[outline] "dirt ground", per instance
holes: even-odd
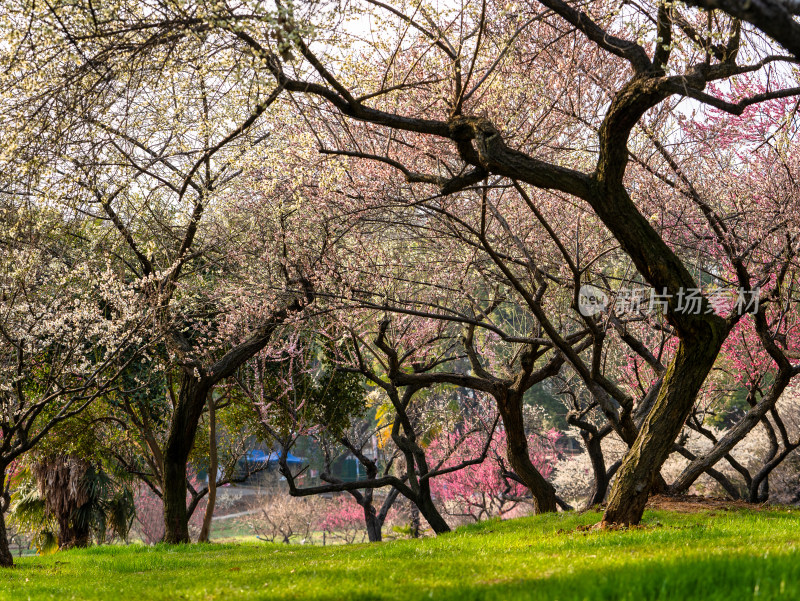
[[[660,495],[654,495],[649,499],[647,507],[651,509],[656,509],[667,510],[686,513],[693,513],[710,510],[719,510],[742,509],[759,510],[765,505],[747,503],[740,500],[733,500],[722,497],[705,497],[693,495],[670,496]]]

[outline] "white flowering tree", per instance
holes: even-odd
[[[0,18],[0,42],[5,51],[0,58],[0,122],[8,134],[0,146],[0,160],[25,183],[22,195],[94,223],[102,233],[97,243],[125,280],[139,280],[138,298],[149,307],[155,337],[164,342],[166,372],[174,402],[161,462],[166,541],[187,543],[186,468],[201,418],[214,387],[270,342],[275,330],[310,301],[314,257],[327,247],[328,236],[311,225],[297,224],[297,218],[322,216],[315,212],[297,213],[296,178],[279,190],[276,181],[288,171],[280,163],[285,151],[274,141],[293,128],[273,126],[283,118],[276,102],[282,90],[271,78],[259,74],[260,62],[230,40],[214,33],[214,14],[208,7],[122,1],[104,3],[102,7],[57,1],[48,8],[31,2],[8,8]],[[259,167],[258,179],[236,199],[235,181]],[[180,35],[170,23],[173,16],[181,23]]]
[[[114,272],[104,267],[101,257],[92,258],[67,245],[68,236],[78,236],[85,232],[64,228],[59,216],[6,204],[0,210],[3,250],[0,259],[0,566],[11,566],[13,561],[8,547],[4,516],[10,501],[8,477],[22,456],[36,446],[55,425],[79,413],[100,396],[113,388],[125,367],[137,357],[137,348],[144,342],[141,333],[147,317],[138,304],[135,283],[122,283]]]

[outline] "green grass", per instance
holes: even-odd
[[[45,557],[23,558],[13,570],[0,571],[0,599],[19,601],[30,599],[142,600],[337,599],[450,599],[623,600],[668,599],[683,600],[800,599],[800,511],[780,510],[683,515],[662,512],[647,512],[643,529],[607,532],[574,530],[597,521],[600,514],[567,514],[481,523],[435,539],[328,547],[269,544],[235,544],[175,547],[114,546],[59,553]]]

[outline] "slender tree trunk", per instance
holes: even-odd
[[[182,373],[177,404],[174,410],[169,436],[163,453],[163,491],[165,534],[164,541],[172,544],[189,542],[188,519],[186,501],[187,479],[187,461],[193,445],[199,421],[210,387],[207,381],[186,373]]]
[[[765,503],[769,497],[769,474],[767,474],[758,480],[757,486],[755,482],[751,486],[749,493],[749,502],[754,503]]]
[[[592,467],[594,477],[594,481],[592,489],[586,500],[585,508],[589,509],[603,502],[607,493],[610,477],[606,469],[605,460],[601,447],[602,437],[595,433],[590,433],[582,430],[581,435],[584,441]]]
[[[555,489],[538,471],[530,459],[527,436],[525,432],[522,408],[522,395],[509,395],[505,398],[498,399],[498,407],[500,411],[506,433],[507,445],[507,457],[512,468],[530,491],[533,497],[535,513],[557,512],[557,505]]]
[[[419,512],[415,515],[412,509],[412,528],[416,528],[419,532],[419,513],[423,516],[437,535],[451,531],[450,527],[441,515],[433,500],[430,485],[430,479],[427,478],[418,480],[417,484],[412,486],[415,496],[414,503]],[[430,472],[424,452],[417,446],[414,452],[406,456],[410,466],[416,465],[417,474],[422,475]],[[413,525],[414,518],[416,518],[416,526]],[[411,481],[411,473],[409,473],[409,478]]]
[[[767,501],[769,497],[769,476],[775,468],[779,466],[788,455],[792,453],[799,445],[792,444],[784,449],[763,466],[753,478],[749,486],[749,501],[754,503]]]
[[[382,539],[382,529],[383,521],[378,514],[373,503],[374,497],[374,489],[367,489],[361,494],[352,494],[356,501],[362,508],[369,542],[380,542]],[[377,474],[374,468],[374,464],[370,465],[365,465],[369,479],[374,479]]]
[[[652,485],[663,463],[673,449],[673,444],[692,408],[697,394],[714,363],[725,336],[710,324],[704,337],[698,335],[690,342],[681,341],[674,359],[666,372],[661,390],[653,408],[644,420],[636,440],[626,455],[618,472],[603,519],[604,524],[638,524],[641,519]]]
[[[418,505],[412,502],[411,510],[410,511],[411,515],[410,526],[410,534],[412,538],[419,538],[421,526],[420,525],[420,511]]]
[[[0,468],[0,567],[13,567],[13,556],[10,550],[5,520],[5,513],[8,508],[8,498],[6,495],[6,486],[5,465]]]
[[[208,399],[209,421],[209,449],[208,492],[207,504],[201,531],[197,542],[209,542],[212,521],[215,505],[217,488],[216,482],[218,467],[218,455],[216,435],[216,427],[215,402],[213,398],[213,394],[209,394]]]

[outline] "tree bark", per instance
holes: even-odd
[[[426,491],[421,491],[416,505],[419,509],[419,513],[423,516],[437,535],[452,531],[449,526],[436,507],[432,499],[429,488],[426,483],[421,486]]]
[[[606,470],[605,459],[601,447],[602,437],[597,431],[593,432],[581,431],[581,435],[583,439],[592,466],[594,481],[592,488],[586,500],[585,509],[590,509],[603,502],[607,493],[609,482],[612,475]]]
[[[186,502],[187,478],[187,461],[193,445],[200,417],[211,387],[207,380],[183,372],[181,378],[179,396],[174,412],[169,436],[164,449],[162,470],[163,476],[163,491],[165,534],[164,542],[173,544],[190,542],[188,528],[188,518]]]
[[[0,567],[14,567],[13,557],[10,550],[5,520],[5,513],[8,508],[8,498],[6,494],[6,486],[5,465],[0,470]]]
[[[200,534],[198,538],[198,542],[209,542],[211,527],[215,505],[217,488],[216,482],[218,467],[218,456],[216,434],[216,427],[215,402],[212,394],[208,394],[208,400],[209,422],[209,450],[208,489],[207,504]]]
[[[525,432],[522,408],[522,395],[508,395],[497,403],[506,432],[507,446],[507,457],[512,468],[532,494],[535,513],[557,512],[557,505],[555,489],[538,471],[530,459],[527,437]]]
[[[0,512],[0,567],[13,567],[14,564],[12,555],[10,551],[5,522],[5,512]]]
[[[626,455],[620,468],[603,517],[603,524],[638,524],[641,519],[651,488],[661,466],[673,449],[673,445],[691,411],[697,394],[714,363],[725,337],[723,332],[709,324],[704,336],[697,336],[691,341],[682,341],[672,362],[667,370],[661,390],[653,408],[644,420],[638,437]]]
[[[372,503],[364,504],[363,506],[365,521],[369,542],[382,542],[382,524]]]

